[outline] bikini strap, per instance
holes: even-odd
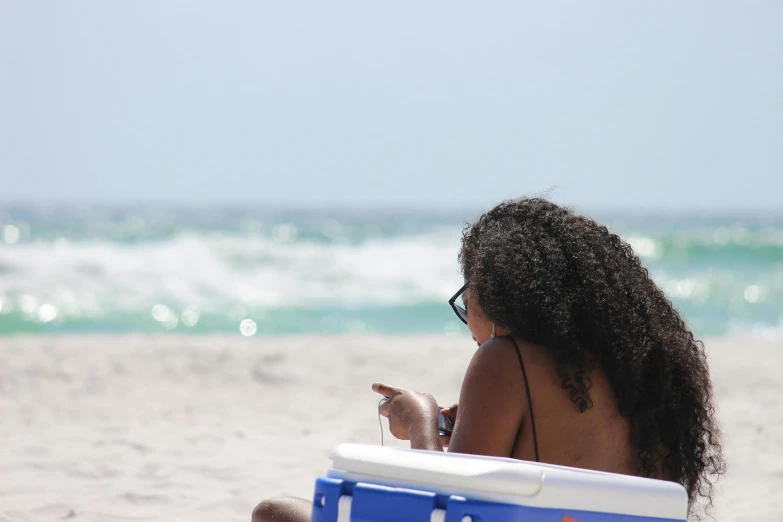
[[[532,400],[526,371],[521,352],[515,340],[512,336],[508,336],[514,345],[522,371],[527,397],[532,430],[536,462],[540,462],[539,455],[535,423]]]

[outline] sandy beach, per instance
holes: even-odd
[[[465,337],[302,337],[268,338],[145,336],[77,336],[69,337],[0,337],[0,521],[122,521],[133,520],[246,521],[258,500],[283,493],[309,497],[314,479],[328,468],[327,451],[342,441],[380,444],[380,430],[376,413],[377,397],[369,387],[376,380],[430,392],[445,406],[457,401],[462,376],[475,346]],[[720,521],[783,520],[783,340],[713,339],[706,341],[718,401],[729,473],[720,485],[714,515]],[[403,447],[407,444],[393,439],[386,432],[386,444]]]

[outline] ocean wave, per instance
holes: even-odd
[[[242,306],[250,310],[345,308],[405,306],[447,300],[462,283],[457,262],[458,230],[444,230],[437,233],[409,237],[371,240],[356,244],[328,244],[312,241],[284,242],[267,238],[185,234],[165,241],[130,244],[87,241],[71,242],[62,240],[0,246],[0,299],[5,314],[14,310],[32,319],[97,317],[125,312],[134,313],[160,305],[176,310],[197,309],[202,313],[229,313],[232,308]]]
[[[462,331],[445,302],[462,283],[457,257],[463,221],[455,218],[391,218],[298,214],[259,218],[246,213],[170,213],[108,211],[80,213],[73,209],[58,213],[32,212],[0,213],[0,334],[27,331],[144,331],[278,333],[371,331],[387,333],[451,332]],[[629,242],[657,281],[698,333],[775,332],[783,326],[783,224],[776,221],[696,221],[668,222],[662,219],[639,222],[610,221],[610,226]]]

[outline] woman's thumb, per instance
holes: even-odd
[[[445,416],[450,418],[455,419],[456,417],[458,406],[459,405],[455,404],[454,405],[450,407],[444,408],[441,410],[441,414]]]

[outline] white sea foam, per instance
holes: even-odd
[[[457,260],[459,230],[444,229],[430,234],[369,240],[356,244],[311,241],[285,242],[263,237],[242,237],[218,235],[184,235],[166,241],[135,244],[96,242],[43,241],[0,248],[0,296],[12,297],[32,313],[40,302],[69,313],[104,312],[108,310],[127,310],[154,305],[184,307],[190,306],[202,310],[239,304],[255,307],[305,307],[326,303],[343,306],[396,305],[447,299],[462,283]],[[186,315],[191,323],[194,319],[191,312]],[[47,308],[46,317],[52,316],[51,308]]]
[[[23,331],[137,331],[238,332],[243,319],[256,321],[258,334],[319,331],[451,331],[462,327],[444,323],[453,319],[445,302],[462,283],[457,259],[462,225],[458,220],[415,219],[343,218],[303,214],[261,221],[227,213],[183,214],[169,220],[156,216],[75,220],[70,217],[35,216],[22,219],[0,218],[0,333]],[[762,327],[776,329],[783,304],[783,225],[779,221],[754,223],[728,219],[714,222],[648,223],[626,225],[622,234],[663,289],[696,330],[716,334],[731,332],[753,333]]]

